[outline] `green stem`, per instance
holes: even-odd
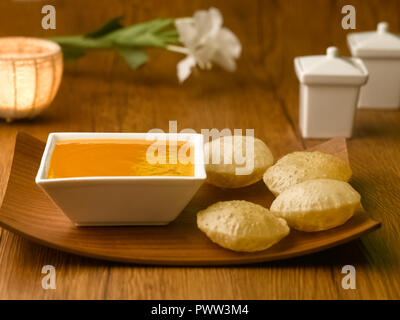
[[[76,47],[81,48],[86,50],[93,49],[110,49],[114,47],[113,41],[107,39],[99,38],[88,38],[80,35],[78,36],[71,36],[59,37],[51,38],[50,40],[57,42],[59,45],[63,46]]]

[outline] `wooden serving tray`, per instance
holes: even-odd
[[[365,211],[360,210],[344,225],[328,231],[307,233],[291,230],[290,235],[271,248],[257,253],[238,253],[224,249],[211,242],[196,226],[196,213],[214,202],[225,200],[243,199],[269,207],[273,199],[273,195],[268,190],[263,182],[245,188],[233,190],[223,190],[204,184],[190,203],[175,221],[168,226],[152,227],[76,227],[49,199],[35,184],[35,178],[44,149],[45,143],[27,134],[17,135],[14,157],[8,186],[0,212],[0,225],[27,238],[44,245],[75,254],[102,259],[133,263],[160,265],[232,265],[245,264],[290,258],[323,250],[349,241],[379,227],[380,223],[371,219]],[[344,139],[333,139],[312,149],[334,154],[348,161],[346,143]]]

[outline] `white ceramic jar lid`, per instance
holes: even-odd
[[[365,84],[368,78],[368,72],[365,66],[361,60],[356,58],[340,57],[336,47],[328,47],[326,55],[322,55],[299,57],[295,58],[295,68],[297,76],[300,82],[306,84],[325,84],[356,85],[361,85]]]
[[[378,24],[376,31],[369,32],[353,33],[349,34],[347,38],[350,49],[353,56],[360,57],[374,57],[379,58],[392,57],[396,57],[400,58],[400,36],[389,32],[389,28],[387,22],[382,22]]]

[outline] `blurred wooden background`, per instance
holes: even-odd
[[[19,35],[43,37],[84,33],[93,30],[112,17],[123,15],[125,25],[160,17],[174,17],[191,16],[197,9],[219,8],[224,16],[224,24],[238,36],[244,46],[237,73],[231,74],[216,68],[209,72],[196,72],[184,85],[179,85],[176,76],[176,63],[184,57],[161,50],[150,50],[150,63],[139,70],[131,71],[120,57],[110,52],[92,52],[77,62],[67,63],[61,88],[52,106],[34,121],[0,122],[0,200],[5,192],[16,132],[24,131],[44,140],[52,131],[86,131],[139,132],[157,128],[168,130],[168,120],[178,120],[178,129],[225,128],[254,128],[256,136],[268,142],[276,156],[321,142],[316,140],[303,140],[298,129],[298,83],[294,73],[293,60],[296,55],[323,54],[328,46],[337,45],[342,54],[349,55],[346,43],[346,31],[341,28],[341,8],[349,3],[355,6],[357,15],[357,31],[373,30],[380,21],[389,21],[391,31],[400,33],[400,0],[370,0],[348,1],[321,0],[195,1],[61,0],[47,1],[1,0],[0,5],[0,36]],[[63,253],[34,244],[6,230],[0,230],[0,299],[33,299],[253,299],[400,299],[400,293],[400,125],[400,112],[359,111],[357,115],[355,137],[349,141],[350,158],[354,168],[355,177],[353,184],[363,197],[363,204],[373,217],[384,223],[381,229],[356,241],[318,254],[286,261],[232,268],[187,268],[135,266],[92,260]],[[57,30],[46,31],[41,28],[41,7],[46,4],[54,4],[57,14]],[[41,286],[41,267],[48,264],[55,265],[57,272],[57,289],[45,291]],[[341,268],[349,263],[357,269],[357,290],[343,290]]]

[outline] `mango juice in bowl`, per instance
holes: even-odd
[[[53,201],[72,222],[79,226],[154,225],[165,225],[174,220],[189,202],[206,178],[203,149],[203,138],[202,134],[136,133],[50,133],[36,178],[36,183]]]

